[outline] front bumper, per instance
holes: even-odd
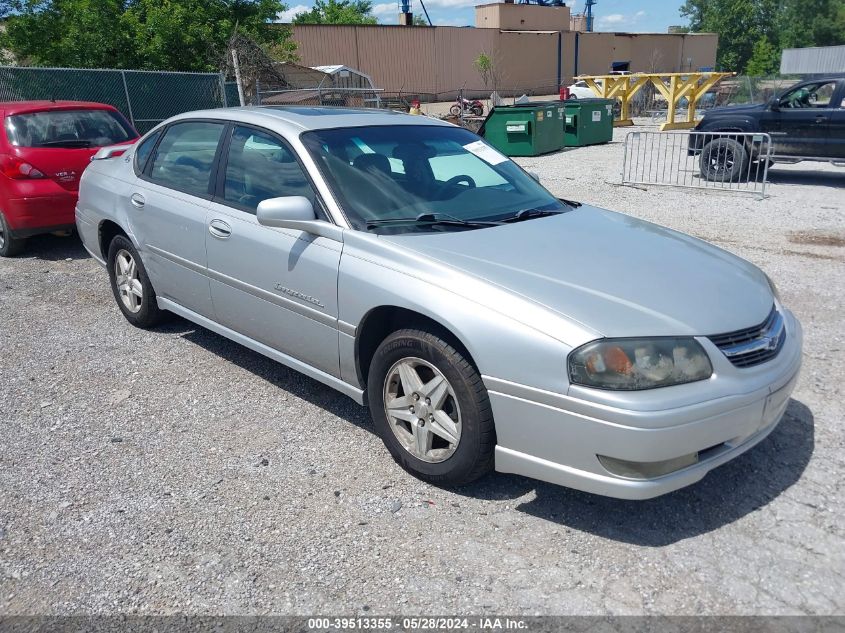
[[[779,355],[758,369],[754,388],[748,392],[725,393],[722,397],[666,409],[645,411],[588,402],[580,398],[542,392],[485,376],[496,423],[498,445],[495,453],[496,471],[519,474],[584,491],[623,499],[646,499],[667,493],[699,481],[711,470],[753,447],[774,430],[786,410],[800,370],[802,350],[802,332],[799,322],[790,315],[787,341]],[[677,463],[679,467],[666,474],[648,478],[623,476],[608,469],[598,456],[610,457],[602,461],[623,461],[647,465],[659,462]],[[734,378],[726,383],[736,387],[737,382]],[[766,371],[762,385],[760,371]]]

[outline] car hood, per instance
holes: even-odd
[[[765,110],[767,106],[766,104],[743,104],[741,105],[736,105],[715,107],[707,110],[704,112],[704,116],[707,117],[726,115],[732,115],[757,112]]]
[[[773,295],[764,274],[750,263],[698,239],[632,217],[584,205],[564,214],[495,227],[468,231],[381,236],[385,240],[518,295],[608,337],[629,336],[708,335],[732,331],[761,323],[772,309]]]

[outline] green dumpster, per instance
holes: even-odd
[[[596,98],[594,99],[572,99],[565,101],[565,118],[563,130],[563,141],[564,147],[576,147],[611,142],[613,133],[613,112],[614,100]]]
[[[563,146],[563,139],[560,132],[564,123],[564,107],[562,102],[534,102],[526,104],[507,106],[498,106],[492,109],[479,133],[492,145],[507,156],[534,156],[560,150]]]

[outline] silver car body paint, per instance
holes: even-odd
[[[783,416],[801,364],[802,330],[794,315],[775,300],[764,274],[751,264],[706,242],[624,215],[584,206],[565,214],[473,231],[383,236],[351,229],[338,203],[298,135],[312,129],[381,125],[450,125],[430,118],[374,111],[316,109],[306,116],[282,109],[236,108],[182,114],[168,121],[198,119],[242,122],[272,131],[289,141],[325,204],[335,239],[261,226],[252,215],[206,199],[177,192],[136,177],[132,147],[124,157],[93,161],[82,176],[76,226],[88,251],[102,263],[100,229],[107,220],[120,226],[135,244],[148,271],[161,306],[307,374],[363,403],[366,383],[356,361],[356,339],[369,312],[380,307],[398,307],[424,315],[448,329],[467,348],[487,387],[496,421],[496,470],[521,474],[591,492],[622,498],[650,498],[688,485],[765,438]],[[643,391],[607,391],[568,384],[567,355],[576,347],[601,337],[695,336],[710,356],[714,374],[706,381]],[[784,318],[787,339],[776,358],[751,368],[736,368],[706,336],[751,327],[765,320],[774,302]],[[644,463],[666,460],[697,452],[704,455],[698,463],[652,479],[628,479],[605,470],[597,455]],[[231,233],[223,239],[210,230],[214,224]],[[133,194],[145,196],[143,209],[133,205]]]

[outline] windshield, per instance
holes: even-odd
[[[460,128],[441,126],[373,126],[313,131],[302,134],[302,140],[318,164],[341,204],[350,222],[355,228],[380,233],[442,230],[465,230],[489,225],[467,223],[502,220],[525,210],[556,212],[567,210],[567,206],[547,191],[517,165],[474,134]],[[450,220],[438,224],[432,218]]]
[[[9,116],[6,122],[7,135],[12,145],[22,147],[45,148],[78,148],[99,147],[122,143],[138,137],[136,133],[120,114],[110,110],[81,110],[54,110],[28,113]]]

